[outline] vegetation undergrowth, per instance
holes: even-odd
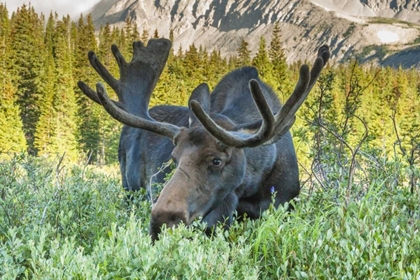
[[[271,208],[262,215],[261,219],[235,222],[229,231],[223,231],[221,226],[211,238],[202,233],[202,225],[164,230],[159,241],[152,247],[148,232],[150,205],[144,198],[146,194],[140,194],[129,207],[125,200],[125,194],[120,185],[119,178],[85,166],[66,166],[58,159],[53,161],[22,155],[0,163],[0,275],[2,279],[238,279],[298,279],[305,278],[338,279],[420,279],[420,247],[418,198],[406,188],[388,188],[387,177],[372,180],[364,196],[348,200],[346,191],[318,188],[310,193],[305,190],[295,204],[294,211],[288,212],[285,207]]]

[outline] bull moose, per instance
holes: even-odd
[[[118,101],[110,100],[102,83],[96,83],[96,92],[80,80],[78,85],[85,95],[100,105],[114,118],[125,125],[122,129],[118,154],[124,190],[150,189],[151,182],[162,182],[167,169],[158,176],[152,177],[161,166],[172,158],[176,165],[173,175],[165,185],[152,209],[149,233],[153,241],[157,240],[163,224],[172,227],[182,222],[187,225],[199,217],[210,228],[221,221],[228,228],[235,210],[239,215],[246,215],[251,218],[258,218],[274,199],[275,207],[296,197],[300,191],[297,159],[289,130],[295,120],[295,114],[314,85],[330,54],[327,46],[320,47],[312,69],[305,65],[301,66],[297,84],[291,96],[282,106],[272,89],[259,78],[257,70],[253,67],[242,67],[225,75],[211,93],[208,86],[204,83],[198,86],[192,93],[187,107],[163,105],[148,109],[150,97],[167,60],[171,45],[169,39],[150,39],[146,47],[141,41],[133,43],[133,58],[128,64],[115,44],[111,48],[120,70],[120,79],[114,78],[100,62],[94,52],[90,51],[87,55],[92,66],[117,94]]]

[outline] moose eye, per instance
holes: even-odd
[[[214,158],[212,161],[213,166],[220,166],[222,164],[222,160],[219,158]]]

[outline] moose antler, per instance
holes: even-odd
[[[226,130],[214,122],[207,113],[203,110],[198,102],[194,101],[191,102],[191,108],[196,116],[208,132],[220,141],[229,146],[233,146],[239,148],[250,147],[254,147],[262,144],[267,145],[277,141],[288,131],[295,121],[295,113],[304,101],[314,85],[321,71],[329,59],[330,55],[328,46],[324,45],[318,49],[318,56],[310,72],[308,65],[302,65],[300,69],[300,76],[297,84],[292,94],[281,109],[274,116],[260,88],[258,81],[254,80],[250,80],[250,89],[258,109],[263,119],[249,125],[249,127],[259,127],[259,130],[254,134],[246,134],[239,132],[234,132]]]
[[[111,100],[108,96],[105,88],[101,83],[97,83],[96,88],[96,92],[80,80],[77,84],[84,94],[97,103],[102,105],[111,116],[126,125],[143,129],[171,138],[178,134],[180,129],[179,127],[168,123],[157,122],[149,116],[148,107],[151,95],[162,72],[168,57],[171,46],[171,41],[163,39],[150,39],[146,48],[141,41],[133,42],[133,57],[131,62],[127,63],[116,45],[112,45],[111,49],[120,69],[120,79],[118,80],[113,77],[98,59],[93,51],[88,52],[88,57],[91,64],[98,73],[111,87],[116,92],[119,101]]]

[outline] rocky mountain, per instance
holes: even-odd
[[[370,62],[386,65],[409,67],[420,67],[420,1],[416,0],[252,0],[102,0],[89,11],[97,27],[108,22],[113,25],[122,27],[127,17],[135,21],[141,33],[144,28],[152,34],[156,29],[160,36],[168,37],[171,28],[175,36],[174,49],[176,50],[181,46],[184,50],[192,43],[206,47],[208,51],[220,48],[222,55],[228,56],[236,53],[242,37],[248,42],[251,50],[256,52],[259,40],[262,35],[269,43],[274,25],[278,21],[282,31],[283,46],[289,62],[307,59],[321,44],[329,44],[332,51],[332,59],[338,62],[342,62],[357,56],[362,62]]]

